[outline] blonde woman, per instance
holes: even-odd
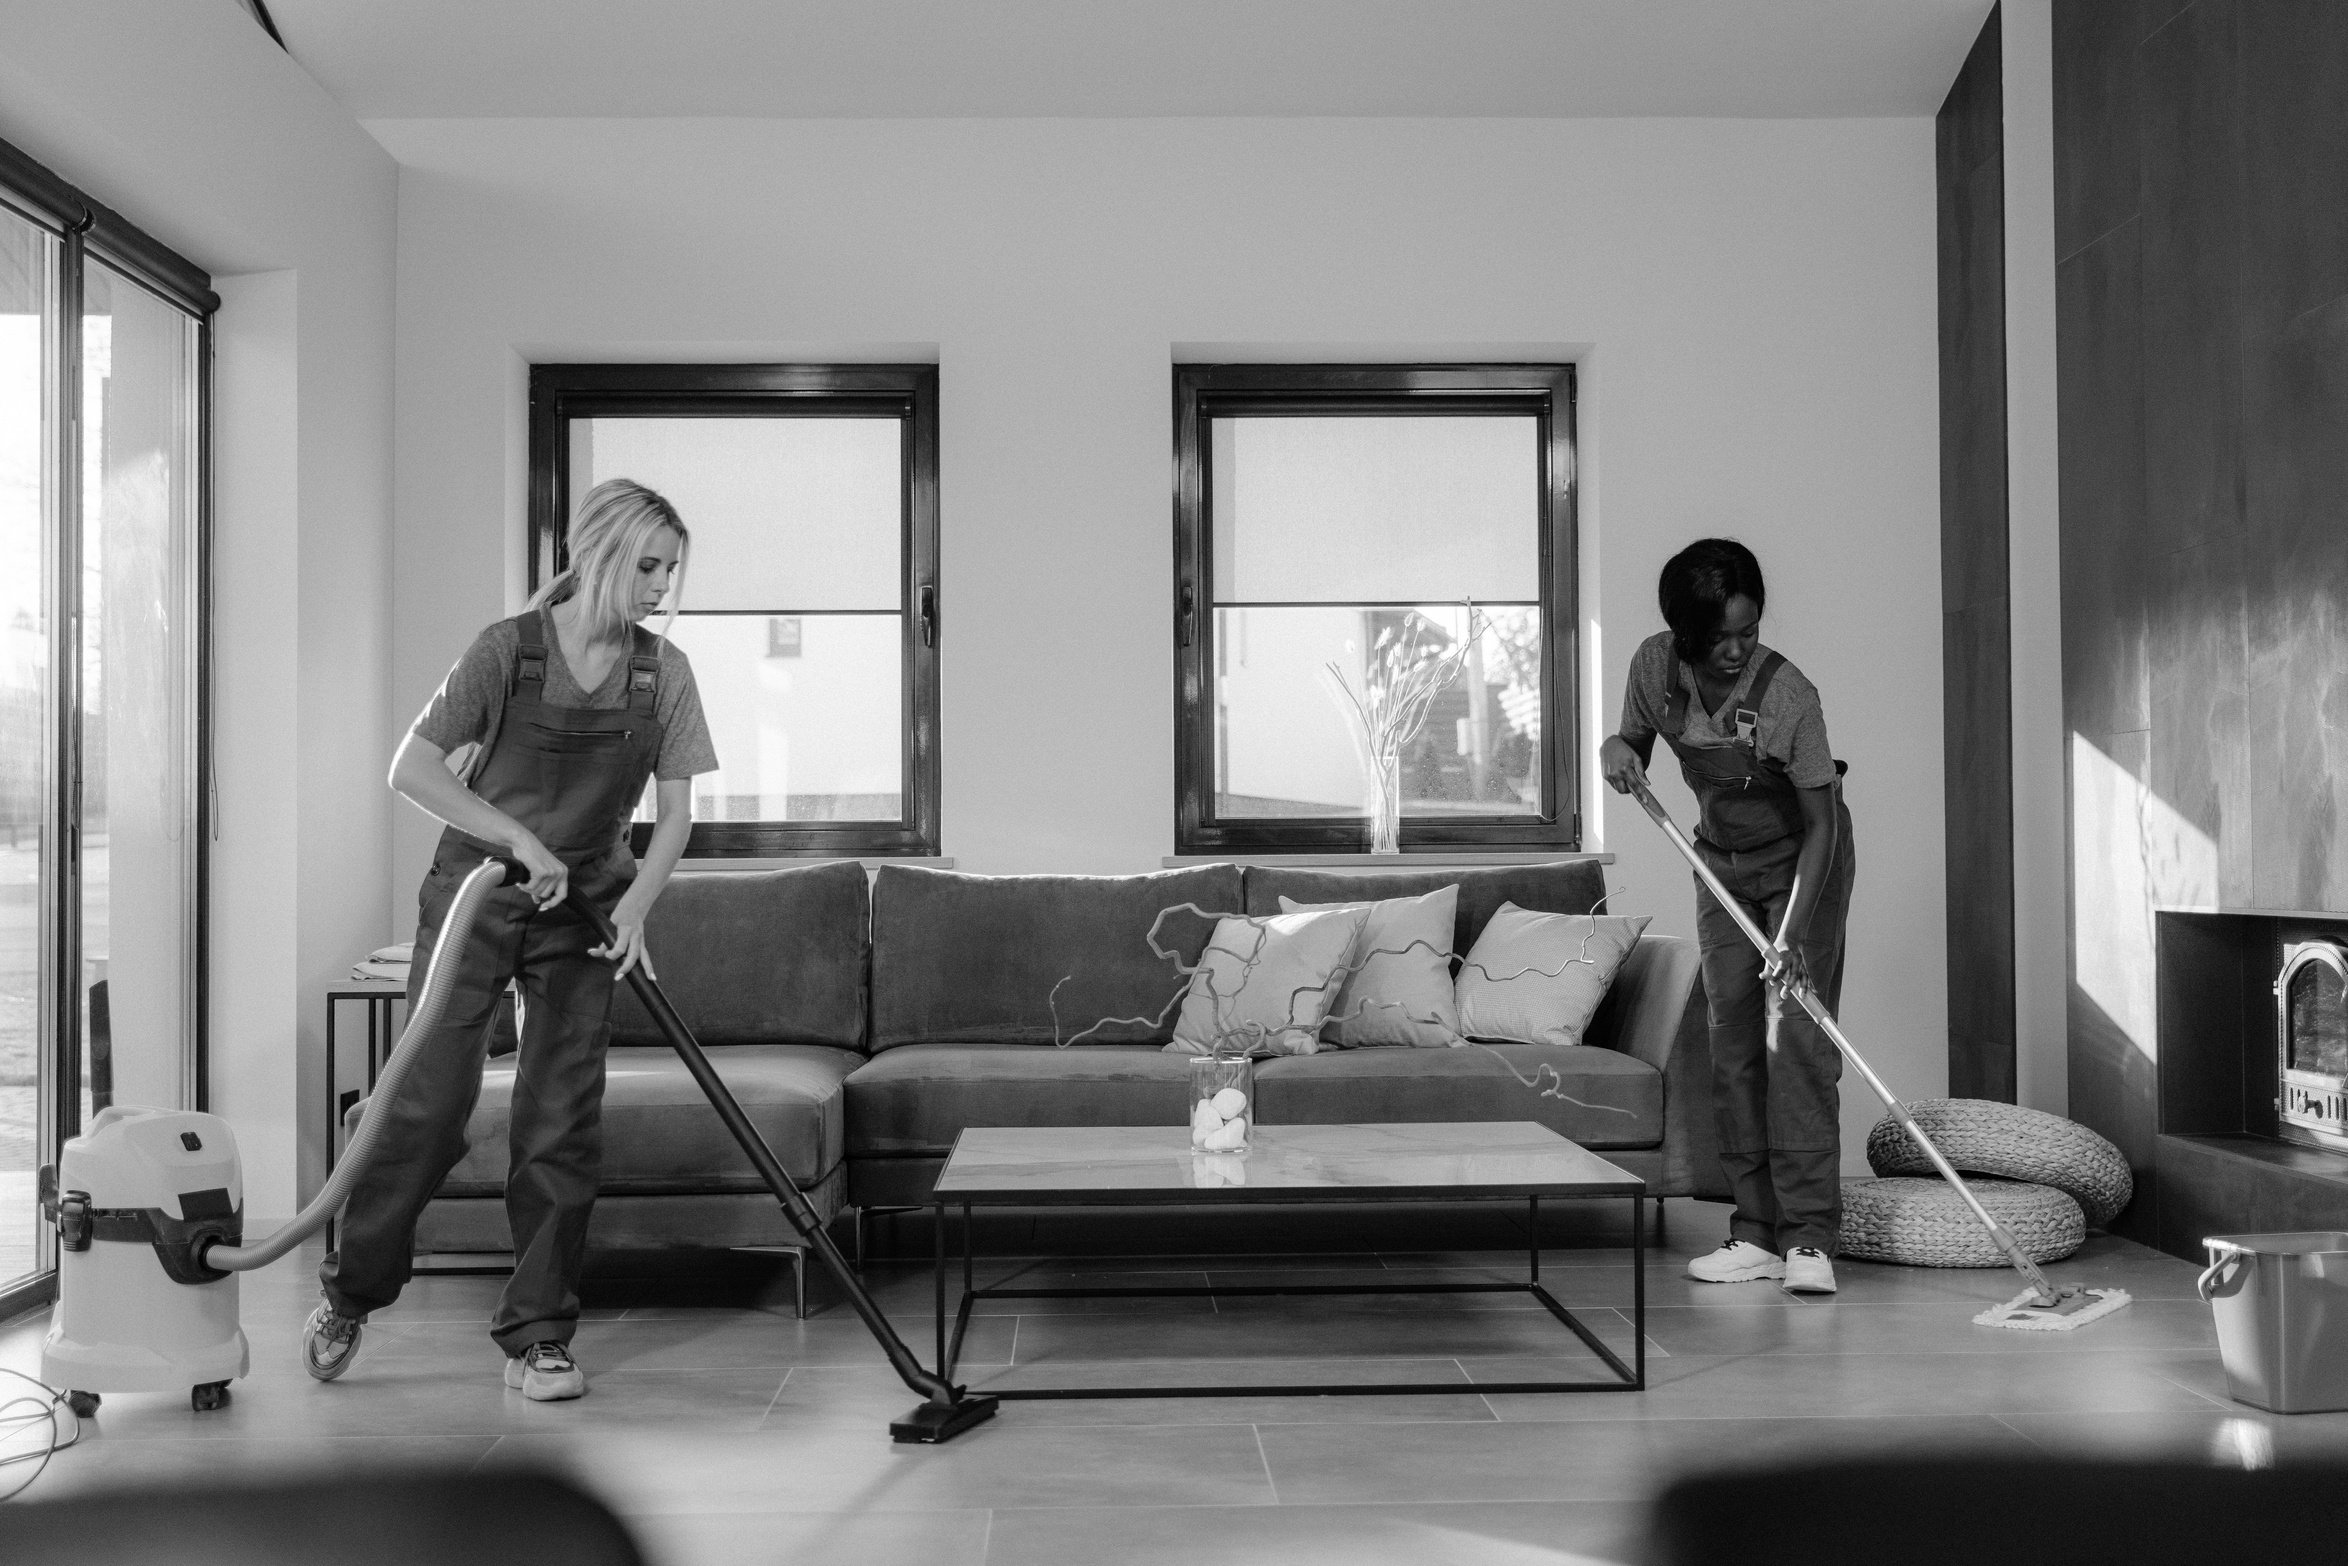
[[[643,923],[687,842],[692,776],[718,766],[686,656],[638,623],[680,590],[688,533],[671,504],[644,486],[615,478],[587,494],[570,533],[570,562],[518,616],[487,627],[459,660],[400,745],[389,779],[396,791],[447,825],[422,888],[409,1004],[418,1000],[438,930],[464,877],[488,856],[511,856],[531,872],[527,884],[493,891],[457,964],[442,1039],[421,1055],[395,1100],[369,1110],[390,1115],[382,1154],[348,1198],[337,1248],[322,1263],[323,1298],[304,1333],[304,1368],[323,1381],[349,1369],[368,1313],[390,1305],[408,1280],[415,1224],[425,1204],[463,1153],[496,1004],[510,980],[519,982],[524,1030],[513,1092],[506,1204],[516,1260],[490,1329],[507,1356],[505,1384],[538,1401],[579,1397],[587,1384],[568,1347],[579,1313],[577,1285],[601,1162],[600,1112],[613,983],[639,962],[651,971]],[[628,852],[628,821],[649,777],[656,780],[657,824],[641,865]],[[605,949],[568,902],[581,897],[608,909],[618,939]],[[461,775],[449,756],[474,746]]]

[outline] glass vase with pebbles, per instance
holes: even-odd
[[[1252,1058],[1209,1054],[1191,1057],[1191,1147],[1198,1153],[1244,1153],[1248,1148],[1255,1115]]]

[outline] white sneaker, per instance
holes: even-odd
[[[1796,1247],[1787,1254],[1783,1269],[1783,1286],[1789,1293],[1830,1294],[1837,1292],[1837,1285],[1831,1261],[1821,1250],[1808,1247]]]
[[[549,1340],[532,1344],[521,1354],[507,1359],[504,1375],[505,1385],[509,1388],[521,1390],[528,1399],[536,1401],[568,1400],[582,1397],[587,1389],[586,1378],[572,1357],[566,1344]]]
[[[1714,1251],[1691,1260],[1686,1275],[1699,1281],[1715,1283],[1730,1283],[1781,1278],[1787,1274],[1786,1262],[1778,1256],[1748,1242],[1730,1239]]]

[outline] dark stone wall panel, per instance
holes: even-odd
[[[2218,874],[2214,894],[2223,906],[2249,907],[2254,900],[2247,607],[2244,552],[2237,541],[2224,540],[2160,557],[2151,615],[2151,740],[2146,781],[2151,792],[2215,845]]]
[[[2342,794],[2348,787],[2348,296],[2298,318],[2283,335],[2251,347],[2246,368],[2249,537],[2248,626],[2251,778],[2256,895],[2263,907],[2348,910],[2348,834]]]
[[[2241,317],[2237,284],[2241,263],[2242,80],[2236,55],[2236,0],[2200,0],[2145,42],[2141,53],[2142,333],[2148,542],[2159,553],[2189,548],[2216,537],[2235,538],[2241,527]]]
[[[2112,1140],[2126,1156],[2138,1182],[2135,1198],[2112,1231],[2153,1244],[2159,1195],[2151,1186],[2160,1084],[2148,1041],[2139,1041],[2078,981],[2079,963],[2074,957],[2069,1009],[2067,1077],[2069,1117]],[[2140,732],[2085,736],[2096,751],[2130,777],[2141,781],[2147,776],[2148,736]],[[2096,895],[2096,888],[2075,882],[2072,899]],[[2070,779],[2069,792],[2076,799],[2080,780]],[[2077,868],[2082,856],[2076,851],[2071,862]]]
[[[2137,213],[2138,89],[2135,48],[2151,29],[2151,13],[2162,8],[2139,0],[2068,0],[2053,7],[2055,231],[2057,259],[2067,259]]]
[[[1945,796],[1951,1093],[2012,1102],[2015,1090],[2014,888],[2012,838],[2009,611],[2003,598],[1944,613],[1944,747],[1950,783]]]
[[[2239,8],[2241,69],[2246,84],[2244,185],[2246,201],[2245,306],[2253,333],[2276,333],[2305,312],[2348,292],[2348,5],[2338,0],[2252,0]]]
[[[2061,450],[2059,485],[2065,710],[2070,728],[2090,735],[2142,729],[2149,723],[2146,646],[2147,561],[2143,533],[2144,496],[2143,381],[2140,335],[2139,223],[2132,218],[2057,267],[2058,410]]]
[[[1942,607],[1957,610],[2008,595],[2009,547],[2002,163],[1993,157],[1941,189],[1940,268]]]
[[[1993,8],[1936,119],[1941,443],[1944,770],[1949,1077],[1954,1093],[2011,1102],[2015,1095],[2014,885],[2011,786],[2011,687],[2002,82],[2000,14]]]

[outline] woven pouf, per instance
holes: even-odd
[[[2075,1199],[2090,1226],[2103,1228],[2126,1207],[2134,1191],[2129,1166],[2118,1148],[2097,1133],[2060,1116],[1995,1101],[1959,1098],[1917,1100],[1908,1105],[1917,1123],[1958,1171],[2054,1187]],[[1866,1147],[1870,1167],[1881,1176],[1935,1175],[1932,1162],[1893,1119],[1886,1117],[1871,1130]]]
[[[1844,1180],[1840,1253],[1846,1257],[1915,1266],[1953,1268],[1992,1268],[2010,1265],[1963,1199],[1941,1178],[1890,1177]],[[2079,1204],[2064,1192],[2048,1186],[1980,1177],[1967,1182],[1985,1209],[2001,1222],[2035,1261],[2043,1263],[2070,1256],[2084,1244],[2086,1224]]]

